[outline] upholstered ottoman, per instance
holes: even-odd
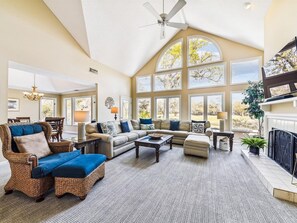
[[[209,153],[210,141],[209,137],[207,136],[190,135],[185,139],[184,146],[184,154],[189,155],[193,155],[208,158]]]
[[[77,196],[83,201],[92,187],[95,183],[97,181],[104,178],[105,172],[105,164],[106,156],[99,154],[82,154],[77,157],[61,165],[53,170],[52,174],[55,179],[55,193],[58,198],[62,197],[65,193],[69,193],[73,194]]]

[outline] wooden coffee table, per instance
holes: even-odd
[[[168,143],[170,143],[170,149],[172,149],[172,143],[173,135],[164,135],[161,139],[157,140],[154,140],[149,137],[151,136],[145,136],[136,140],[135,139],[136,154],[136,158],[140,157],[139,156],[139,148],[140,146],[152,148],[155,148],[156,152],[156,161],[158,164],[159,160],[159,151],[161,147]]]

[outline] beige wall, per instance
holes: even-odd
[[[229,115],[229,120],[226,124],[226,128],[229,128],[229,124],[231,119],[231,107],[230,103],[231,91],[241,91],[248,86],[246,84],[234,85],[230,85],[230,61],[240,59],[255,57],[263,57],[263,51],[258,50],[235,42],[197,30],[190,28],[185,31],[181,31],[175,36],[139,71],[137,73],[132,79],[133,112],[135,119],[136,117],[136,97],[151,97],[152,102],[154,101],[154,97],[161,96],[177,95],[181,95],[181,120],[189,120],[188,97],[189,94],[199,94],[220,93],[224,93],[225,111],[227,111]],[[223,57],[223,61],[226,62],[226,77],[227,85],[223,87],[218,87],[195,89],[188,89],[187,66],[187,58],[186,54],[187,50],[187,37],[192,35],[199,35],[207,37],[215,41],[219,46],[222,52]],[[165,48],[173,42],[183,37],[183,59],[182,80],[182,90],[162,92],[142,93],[136,94],[136,76],[148,74],[154,74],[156,69],[156,64],[159,56]],[[152,117],[154,117],[154,103],[152,103]]]
[[[297,7],[297,0],[272,0],[271,5],[265,17],[265,21],[264,42],[265,61],[267,61],[273,57],[277,52],[297,35],[297,28],[296,23],[297,19],[297,15],[296,11]]]
[[[105,111],[104,100],[107,95],[117,98],[121,95],[125,95],[130,96],[130,78],[112,69],[89,58],[69,33],[41,0],[0,0],[0,28],[1,32],[0,45],[1,52],[0,55],[0,108],[0,123],[4,123],[7,119],[8,77],[8,62],[13,61],[22,64],[75,78],[99,84],[97,85],[99,98],[97,106],[98,115],[102,121],[112,118],[112,115]],[[89,72],[89,67],[99,70],[98,75]]]

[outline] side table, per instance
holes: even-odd
[[[95,153],[98,153],[100,139],[98,138],[92,138],[82,139],[80,140],[76,138],[72,138],[68,139],[64,139],[62,140],[72,141],[74,145],[74,146],[76,149],[80,149],[82,154],[85,154],[86,150],[85,152],[86,147],[90,145],[94,145],[95,149]]]
[[[234,132],[230,131],[224,131],[222,132],[218,130],[213,130],[213,143],[214,149],[217,149],[217,136],[224,136],[229,138],[230,150],[231,152],[233,149],[233,144]]]

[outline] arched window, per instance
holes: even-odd
[[[156,71],[162,71],[174,69],[182,68],[182,39],[179,39],[168,47],[163,52],[160,56],[158,61]]]
[[[188,66],[192,66],[204,64],[206,63],[217,62],[222,60],[221,52],[217,44],[207,38],[199,36],[192,36],[188,38]]]

